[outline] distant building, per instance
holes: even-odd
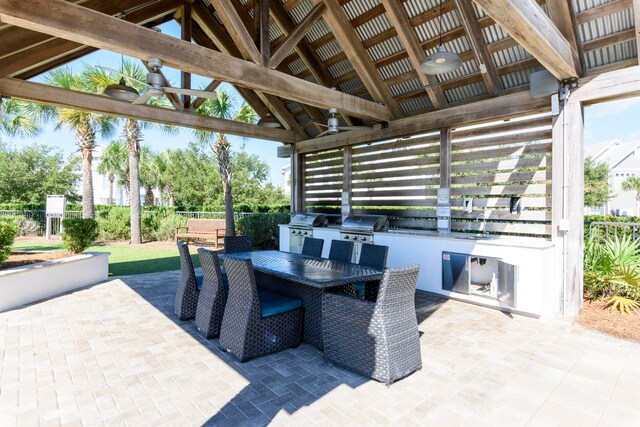
[[[614,140],[585,146],[585,157],[589,156],[595,161],[599,163],[603,162],[609,165],[609,184],[610,190],[614,196],[611,200],[604,205],[598,208],[585,208],[585,213],[622,215],[629,216],[640,216],[639,207],[636,197],[636,191],[623,191],[621,187],[623,182],[629,177],[634,176],[640,176],[640,140],[623,142],[616,139]]]
[[[284,194],[288,196],[292,195],[291,194],[291,167],[292,166],[288,165],[283,167],[282,166],[281,173],[283,176],[283,186]]]
[[[94,199],[94,204],[109,205],[109,180],[107,174],[101,174],[97,171],[105,146],[99,145],[94,148],[92,164],[92,172]],[[113,204],[121,206],[129,204],[128,196],[124,187],[118,184],[118,179],[116,178],[113,189]],[[159,190],[154,187],[154,204],[159,205],[161,200]],[[145,188],[140,188],[140,195],[141,203],[144,203],[145,192]],[[76,190],[78,194],[82,194],[82,183],[80,182]]]

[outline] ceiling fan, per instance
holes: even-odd
[[[327,135],[333,135],[338,133],[341,131],[345,131],[354,130],[352,131],[372,130],[373,128],[369,126],[339,126],[339,122],[337,118],[338,110],[335,108],[329,108],[329,115],[326,126],[325,124],[314,122],[318,125],[328,129],[316,136],[316,138],[321,137]]]
[[[127,101],[131,101],[132,104],[145,104],[152,97],[160,97],[164,96],[166,92],[213,99],[217,98],[216,93],[209,91],[170,87],[165,78],[160,72],[163,65],[162,60],[155,58],[150,58],[148,64],[152,71],[148,72],[146,78],[146,82],[136,79],[116,70],[102,66],[98,66],[101,68],[112,73],[120,75],[121,79],[118,85],[111,85],[105,90],[105,94],[116,99]],[[134,88],[124,85],[124,79],[128,79],[139,83],[146,86],[144,93],[139,94]]]

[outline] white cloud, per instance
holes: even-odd
[[[640,97],[636,97],[634,98],[629,98],[595,105],[590,108],[592,116],[595,119],[613,116],[625,113],[628,109],[636,106],[640,106]]]

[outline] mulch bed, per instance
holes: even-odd
[[[601,301],[593,301],[585,300],[584,305],[582,310],[576,319],[577,323],[587,328],[592,329],[624,339],[640,342],[640,310],[636,310],[629,314],[623,314],[616,310],[612,311],[605,307],[605,303]]]
[[[9,257],[0,267],[0,269],[7,269],[32,264],[59,259],[74,255],[66,251],[29,252],[13,251]]]

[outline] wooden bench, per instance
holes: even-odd
[[[186,226],[176,228],[176,242],[181,239],[188,243],[190,239],[193,240],[202,240],[214,242],[214,246],[217,247],[224,244],[223,239],[225,235],[225,228],[226,230],[225,220],[221,219],[188,219]]]

